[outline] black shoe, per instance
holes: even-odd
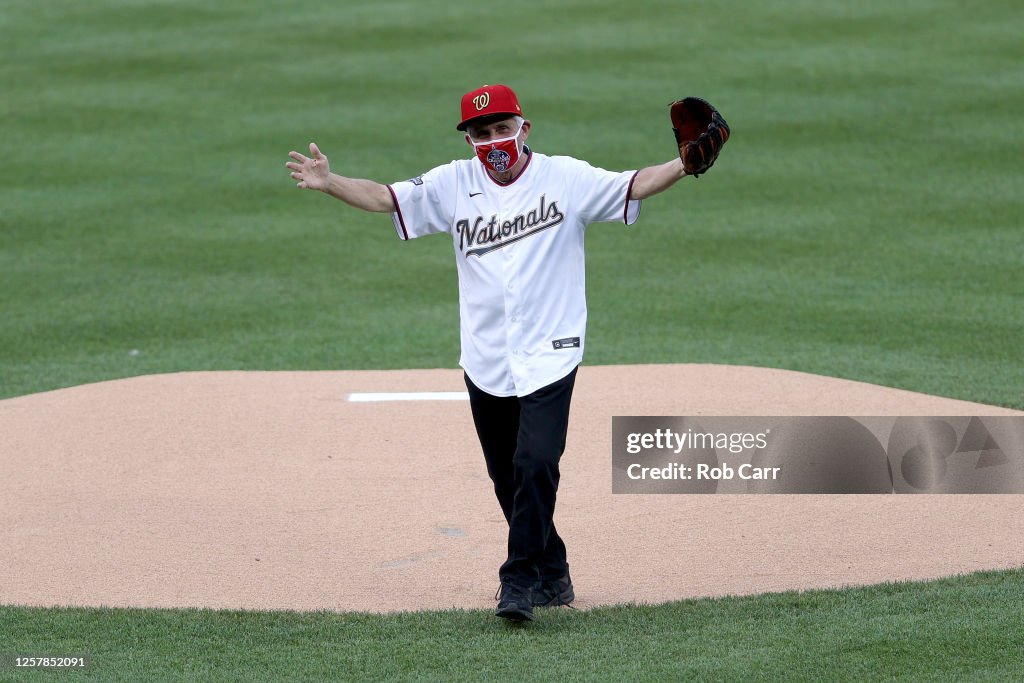
[[[531,588],[522,586],[503,578],[499,591],[498,604],[495,615],[513,621],[534,621],[532,594]]]
[[[554,580],[542,580],[538,582],[533,592],[532,606],[541,607],[569,606],[575,597],[571,579],[568,573],[564,576]]]

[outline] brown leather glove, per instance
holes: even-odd
[[[671,104],[670,114],[680,157],[683,163],[686,174],[696,177],[704,173],[713,165],[730,134],[730,128],[722,116],[709,102],[697,97],[686,97]]]

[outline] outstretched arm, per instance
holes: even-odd
[[[315,143],[310,143],[310,158],[292,150],[288,155],[295,161],[286,163],[286,167],[292,171],[291,176],[297,183],[297,188],[318,190],[343,201],[352,206],[366,211],[377,212],[394,212],[396,209],[392,195],[387,186],[370,180],[350,178],[331,173],[328,159],[319,149]]]
[[[667,189],[686,175],[681,159],[677,157],[671,161],[658,165],[646,167],[638,171],[632,185],[629,200],[642,200],[661,192]]]

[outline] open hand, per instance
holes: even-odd
[[[288,155],[295,161],[286,163],[286,167],[291,170],[291,177],[297,181],[297,187],[301,189],[308,189],[324,191],[327,187],[330,170],[328,158],[321,152],[315,143],[311,142],[309,146],[311,158],[292,150]]]

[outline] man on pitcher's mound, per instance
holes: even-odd
[[[406,240],[440,232],[452,236],[459,279],[461,355],[473,418],[498,501],[509,526],[507,560],[501,565],[497,615],[512,620],[533,620],[533,607],[567,605],[574,599],[565,546],[553,523],[561,455],[564,451],[572,390],[585,345],[586,306],[585,299],[584,232],[589,224],[603,222],[635,223],[643,200],[666,189],[687,175],[699,175],[712,166],[729,134],[728,125],[711,105],[695,97],[673,102],[671,114],[679,155],[669,162],[635,171],[610,172],[571,157],[542,155],[526,145],[532,122],[525,120],[516,94],[506,85],[486,85],[462,96],[460,130],[477,158],[452,161],[409,180],[386,185],[331,173],[327,157],[311,142],[309,158],[292,150],[287,166],[299,188],[319,190],[362,210],[390,213],[399,238]]]

